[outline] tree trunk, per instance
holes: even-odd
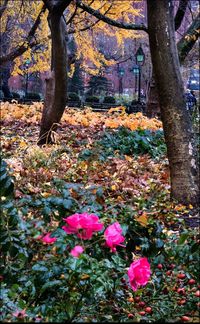
[[[187,56],[192,49],[196,42],[200,34],[200,13],[194,20],[180,40],[178,41],[177,45],[178,51],[179,61],[181,65],[183,64]],[[150,82],[150,85],[148,93],[148,101],[147,105],[148,117],[160,116],[160,111],[159,104],[157,98],[158,97],[157,93],[157,89],[155,85],[154,75],[152,75],[152,78]],[[188,0],[181,0],[179,6],[176,16],[174,20],[175,24],[175,30],[177,30],[180,26],[185,13],[188,2]]]
[[[147,106],[146,111],[147,117],[152,118],[156,117],[160,117],[160,109],[159,105],[158,98],[157,88],[155,83],[155,79],[154,72],[151,78],[148,91],[148,95]]]
[[[172,4],[171,0],[147,0],[148,12],[148,24],[150,47],[152,60],[158,92],[159,101],[161,112],[161,117],[163,124],[164,132],[167,148],[169,162],[171,182],[171,196],[179,202],[186,204],[192,203],[194,205],[198,204],[198,173],[197,156],[195,146],[195,142],[190,117],[186,109],[186,105],[184,97],[184,89],[181,77],[177,48],[175,40],[175,34],[172,9]]]
[[[48,20],[50,29],[51,30],[52,44],[51,72],[49,77],[46,81],[45,102],[42,116],[40,133],[39,138],[38,145],[41,145],[54,142],[54,133],[63,114],[66,105],[67,87],[67,55],[65,35],[65,26],[62,14],[57,11],[51,10],[49,14]]]

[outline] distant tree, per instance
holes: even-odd
[[[68,79],[68,92],[73,92],[78,94],[82,94],[84,90],[84,86],[82,72],[80,59],[79,61],[75,61],[74,66],[74,71],[72,77]]]
[[[107,78],[103,76],[99,75],[97,76],[91,76],[91,77],[88,84],[88,89],[87,94],[90,95],[104,95],[108,93],[109,91],[109,82]]]
[[[45,6],[41,2],[39,6],[27,0],[25,3],[23,0],[18,0],[18,5],[16,8],[16,3],[10,0],[1,1],[0,12],[1,23],[0,36],[0,44],[1,42],[0,52],[1,85],[5,97],[12,97],[8,85],[8,81],[14,68],[16,74],[23,74],[24,70],[20,70],[20,66],[25,59],[30,58],[33,53],[35,62],[37,61],[37,68],[39,71],[43,71],[45,67],[44,59],[42,57],[42,66],[38,66],[38,62],[41,60],[40,56],[43,51],[44,53],[44,45],[41,52],[41,36],[40,32],[38,33],[39,27],[41,23],[42,16],[45,11]],[[45,34],[45,30],[43,27],[43,35]]]

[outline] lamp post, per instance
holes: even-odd
[[[137,83],[139,72],[139,66],[135,64],[136,65],[132,65],[134,66],[129,70],[135,75],[135,95],[137,92]],[[133,96],[134,98],[134,95]]]
[[[137,51],[135,55],[136,61],[136,63],[139,69],[139,76],[138,93],[138,101],[140,104],[141,98],[141,73],[142,67],[144,63],[145,59],[145,55],[142,49],[141,44]]]
[[[25,98],[27,98],[28,91],[28,87],[29,75],[28,70],[30,62],[31,63],[29,59],[28,58],[25,62],[26,75],[25,84]]]
[[[125,73],[125,71],[123,67],[122,69],[119,65],[119,63],[117,63],[117,68],[119,80],[119,97],[123,92],[123,82],[122,84],[123,77]]]

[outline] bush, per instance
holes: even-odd
[[[106,96],[104,99],[103,103],[111,103],[115,104],[116,102],[115,98],[111,96]]]
[[[4,98],[4,94],[2,90],[0,90],[0,100],[3,100]]]
[[[21,98],[19,93],[15,92],[11,92],[11,97],[14,99],[20,99]]]
[[[4,196],[5,197],[9,197],[7,196],[13,195],[14,186],[12,178],[9,175],[7,169],[7,165],[5,161],[3,160],[1,156],[0,157],[0,197]]]
[[[38,101],[42,100],[41,99],[41,98],[40,94],[36,93],[30,93],[32,92],[28,93],[27,94],[24,98],[25,99],[33,100]]]
[[[144,130],[140,130],[132,131],[124,127],[120,127],[115,131],[105,131],[102,140],[98,141],[96,146],[100,147],[99,154],[103,160],[109,156],[114,156],[116,150],[118,154],[123,156],[125,155],[136,156],[144,154],[149,154],[153,158],[158,158],[166,154],[166,145],[164,139],[163,131],[159,130],[158,131]],[[83,159],[84,151],[82,151],[79,157]]]
[[[137,322],[177,322],[182,318],[188,316],[194,319],[198,317],[198,300],[199,292],[198,283],[199,247],[198,243],[199,235],[195,230],[183,230],[179,227],[180,235],[175,231],[169,234],[158,221],[156,222],[149,214],[147,223],[138,220],[136,210],[123,205],[107,203],[104,209],[101,203],[103,192],[102,187],[94,186],[86,187],[81,184],[70,184],[56,178],[52,184],[56,187],[58,195],[46,197],[24,197],[18,201],[4,200],[2,210],[1,244],[2,248],[1,269],[1,312],[0,319],[4,322],[22,321],[29,322],[111,322],[130,322],[130,318]],[[138,262],[142,255],[147,257],[151,267],[151,275],[145,284],[134,291],[131,287],[127,271],[132,262]],[[67,225],[63,218],[67,219],[70,215],[75,213],[81,214],[85,213],[98,215],[99,222],[81,222],[82,230],[79,235],[90,235],[91,228],[94,233],[91,238],[82,238],[77,235],[77,222],[72,223],[69,234],[61,227]],[[117,222],[121,225],[121,231],[110,231],[110,243],[114,243],[114,249],[105,245],[105,229]],[[72,254],[75,245],[78,255]],[[105,224],[103,229],[98,227],[99,223]],[[158,212],[163,213],[162,203]],[[80,252],[80,245],[85,249]],[[126,240],[121,240],[122,235]]]
[[[80,101],[80,98],[78,94],[73,92],[70,92],[68,95],[68,100],[71,101]]]
[[[99,98],[95,96],[90,96],[86,97],[85,101],[88,102],[95,103],[99,103]]]
[[[79,159],[82,160],[95,159],[97,158],[102,161],[105,161],[108,157],[117,155],[118,156],[124,157],[124,155],[132,156],[136,156],[146,154],[155,159],[158,159],[166,154],[166,145],[164,139],[163,131],[161,130],[154,131],[148,130],[140,130],[132,131],[124,127],[120,127],[116,130],[106,130],[103,135],[103,138],[95,143],[92,149],[85,149],[79,153]]]

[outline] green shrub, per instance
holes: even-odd
[[[146,130],[142,130],[132,131],[124,127],[120,127],[117,131],[106,131],[102,139],[99,143],[101,146],[112,154],[117,150],[121,155],[132,155],[136,156],[142,154],[149,154],[151,157],[156,158],[165,154],[166,152],[166,146],[164,140],[163,131],[160,130],[156,131]]]
[[[104,99],[103,103],[111,103],[115,104],[116,102],[115,98],[111,96],[106,96]]]
[[[28,92],[25,98],[26,99],[40,101],[41,99],[41,98],[40,94],[36,93],[29,92],[29,94]]]
[[[95,96],[87,96],[85,100],[86,102],[97,103],[99,102],[99,98]]]
[[[20,99],[21,98],[19,93],[15,92],[11,92],[12,98],[15,99]]]
[[[13,195],[14,185],[12,178],[9,175],[7,171],[7,165],[5,161],[3,160],[1,156],[0,157],[0,196],[3,197],[3,196],[6,197],[11,196]]]
[[[149,216],[145,226],[136,219],[137,213],[132,207],[118,204],[113,205],[108,202],[102,205],[103,193],[102,188],[95,186],[86,187],[81,184],[70,184],[56,178],[52,184],[57,189],[58,195],[42,198],[25,197],[16,202],[8,201],[4,202],[3,207],[1,234],[2,257],[1,262],[1,310],[0,319],[4,322],[20,321],[33,322],[62,322],[66,321],[75,322],[130,322],[130,318],[137,322],[177,322],[185,315],[198,319],[198,297],[199,233],[194,230],[184,230],[179,226],[180,235],[176,231],[168,233],[160,223]],[[75,234],[68,234],[62,229],[62,225],[66,225],[63,220],[73,213],[96,213],[105,228],[88,240],[82,240]],[[143,255],[147,257],[151,268],[151,277],[146,286],[135,291],[131,289],[127,274],[127,270],[131,263]],[[106,227],[115,222],[119,222],[122,228],[122,233],[125,238],[124,246],[117,246],[117,251],[113,252],[106,246],[103,232]],[[83,252],[77,259],[70,254],[72,248],[78,245],[85,247]],[[40,236],[50,232],[56,241],[52,243],[42,243]],[[158,213],[164,212],[162,203],[159,209],[156,205]],[[153,202],[151,208],[156,208]]]
[[[152,158],[156,159],[166,154],[166,145],[164,139],[163,130],[154,131],[146,130],[142,130],[132,131],[123,127],[121,127],[115,130],[106,130],[103,135],[102,139],[96,142],[91,150],[87,149],[83,150],[79,155],[80,160],[96,159],[97,158],[105,162],[108,156],[112,156],[119,155],[123,157],[125,155],[136,156],[144,154],[149,154]]]
[[[78,94],[73,92],[70,92],[68,95],[68,100],[71,101],[80,101],[80,98]]]

